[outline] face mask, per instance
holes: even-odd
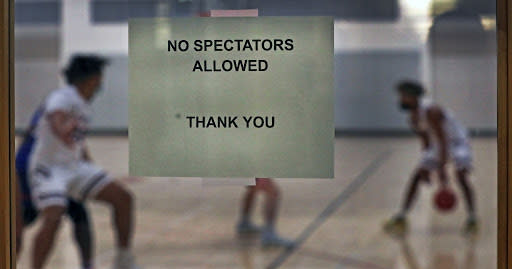
[[[411,105],[406,103],[401,103],[400,106],[401,110],[408,111],[414,108],[415,107]]]
[[[98,95],[103,92],[103,88],[101,84],[100,86],[96,88],[91,97],[90,101],[94,100]]]

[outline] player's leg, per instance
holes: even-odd
[[[16,169],[17,189],[17,193],[16,198],[17,202],[16,211],[17,209],[16,228],[16,252],[18,256],[21,254],[23,243],[23,234],[24,228],[32,223],[37,217],[38,212],[33,204],[29,186],[27,168],[26,160],[28,159],[27,154],[23,151],[19,151],[16,156]]]
[[[478,226],[476,214],[475,201],[475,194],[473,186],[471,184],[469,176],[472,165],[472,157],[471,150],[469,145],[462,145],[452,150],[452,156],[453,156],[456,168],[456,175],[457,181],[462,191],[464,197],[467,213],[468,215],[464,229],[464,233],[474,233],[478,231]]]
[[[419,163],[416,169],[412,175],[405,193],[405,198],[402,202],[402,204],[399,212],[388,221],[384,225],[384,229],[388,231],[401,233],[406,231],[407,227],[407,222],[406,218],[414,203],[418,195],[418,190],[421,182],[430,183],[430,170],[434,169],[437,165],[437,155],[436,148],[432,147],[422,152]]]
[[[469,172],[465,169],[461,169],[463,170],[457,170],[456,173],[457,177],[457,181],[459,184],[463,193],[467,212],[469,217],[475,217],[474,192],[468,177],[469,177]]]
[[[38,215],[38,211],[30,199],[30,197],[25,194],[20,190],[20,194],[21,198],[19,198],[17,206],[17,214],[20,214],[17,217],[17,246],[16,251],[17,249],[17,255],[21,255],[23,244],[23,232],[25,228],[35,222]]]
[[[263,210],[263,214],[265,222],[266,227],[274,227],[276,222],[277,212],[281,196],[280,195],[280,191],[277,185],[273,181],[272,179],[266,178],[256,178],[256,184],[255,188],[265,193],[265,200]]]
[[[117,246],[121,249],[126,249],[130,248],[131,244],[133,224],[133,196],[122,186],[118,183],[113,181],[105,185],[94,198],[94,199],[112,206],[113,214],[113,220],[116,231]]]
[[[62,205],[50,205],[41,210],[41,215],[42,221],[41,225],[36,234],[32,250],[32,269],[41,269],[44,265],[54,244],[54,240],[57,232],[60,225],[62,216],[65,212],[66,206]]]
[[[463,169],[457,171],[457,180],[462,190],[465,202],[468,215],[463,231],[464,233],[468,234],[472,234],[478,232],[478,223],[476,215],[475,204],[474,191],[472,186],[469,180],[469,174],[467,170]]]
[[[411,209],[413,205],[416,200],[419,187],[421,182],[430,182],[430,173],[428,169],[420,168],[416,170],[411,178],[408,188],[407,187],[405,198],[402,203],[401,209],[397,216],[405,218]]]
[[[110,205],[113,211],[113,222],[115,227],[117,247],[118,253],[115,262],[114,268],[124,268],[128,269],[137,268],[135,264],[134,258],[131,252],[131,247],[134,225],[134,200],[132,194],[128,192],[128,190],[118,183],[114,181],[111,181],[101,188],[94,197],[95,200],[106,203],[106,204]]]
[[[242,198],[242,204],[241,208],[240,219],[237,225],[237,234],[247,234],[260,232],[262,230],[258,226],[254,225],[251,220],[252,213],[254,206],[255,196],[257,191],[255,186],[247,186]]]
[[[32,224],[36,219],[38,215],[38,211],[32,201],[32,198],[30,192],[24,186],[26,179],[25,173],[17,174],[18,181],[17,204],[17,225],[16,229],[17,241],[17,248],[16,246],[17,255],[20,255],[23,245],[23,234],[24,228]]]
[[[411,209],[418,195],[418,191],[419,187],[422,182],[430,182],[430,175],[429,170],[422,168],[418,168],[413,174],[409,182],[409,184],[406,190],[406,194],[403,201],[399,212],[395,215],[388,221],[384,224],[384,229],[391,232],[402,233],[407,230],[407,215]]]
[[[76,176],[70,184],[69,192],[69,196],[76,200],[83,201],[90,198],[97,201],[104,203],[112,209],[112,220],[116,240],[117,254],[114,264],[114,268],[118,268],[129,269],[138,268],[135,264],[134,258],[131,252],[131,245],[132,241],[134,217],[133,218],[134,203],[132,194],[118,182],[114,181],[99,167],[93,164],[86,162],[80,162],[74,167],[73,171]]]
[[[93,260],[92,256],[93,250],[93,238],[92,231],[87,210],[83,204],[73,200],[69,198],[67,213],[73,223],[73,236],[78,247],[79,252],[81,260],[82,268],[86,269],[88,268],[92,268],[93,264]]]
[[[38,269],[43,268],[46,261],[53,247],[56,234],[60,225],[62,216],[67,208],[66,185],[70,175],[55,167],[48,167],[37,165],[30,171],[32,200],[42,220],[35,237],[32,249],[32,269]]]
[[[275,228],[276,221],[277,217],[277,213],[281,196],[280,191],[278,187],[271,178],[257,178],[255,188],[265,193],[265,203],[263,209],[263,213],[265,221],[265,225],[262,232],[261,237],[262,242],[263,246],[277,246],[292,247],[294,246],[294,242],[290,240],[284,239],[277,235]]]
[[[411,177],[405,195],[404,199],[401,205],[400,211],[384,224],[384,229],[390,232],[397,233],[402,233],[406,232],[407,228],[407,215],[411,209],[417,197],[419,187],[422,182],[430,183],[430,171],[436,167],[437,163],[437,156],[435,148],[431,148],[422,152],[422,154],[418,166]]]

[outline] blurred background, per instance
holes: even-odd
[[[72,54],[88,52],[102,54],[111,60],[104,77],[103,90],[93,104],[94,112],[89,143],[94,160],[115,176],[128,174],[128,18],[194,16],[212,9],[259,9],[259,16],[334,16],[335,154],[335,176],[333,180],[277,179],[283,195],[278,227],[286,237],[297,238],[331,201],[348,190],[346,199],[282,265],[283,268],[464,268],[487,269],[496,267],[496,157],[497,102],[496,3],[486,0],[166,0],[15,0],[15,123],[17,134],[22,134],[27,127],[33,112],[47,94],[63,84],[61,70]],[[144,268],[264,268],[281,255],[280,250],[262,250],[252,241],[240,243],[235,237],[234,228],[239,212],[239,200],[243,190],[240,186],[205,187],[199,179],[159,178],[135,180],[127,183],[136,195],[138,224],[135,246],[137,257]],[[397,210],[409,176],[419,157],[420,143],[410,133],[404,113],[400,113],[394,87],[401,78],[421,81],[434,101],[451,109],[458,120],[470,129],[476,166],[473,175],[482,227],[477,240],[467,240],[458,233],[465,216],[462,199],[455,214],[443,215],[431,208],[431,197],[434,187],[426,188],[412,213],[411,232],[405,240],[396,240],[382,233],[381,224]],[[113,254],[108,210],[91,204],[96,236],[97,268],[108,268]],[[68,232],[60,232],[58,245],[50,261],[50,268],[77,268],[77,255]],[[390,152],[390,156],[355,189],[351,185],[382,152]],[[28,268],[30,244],[34,228],[25,235],[25,249],[18,268]],[[256,222],[260,222],[259,209],[255,213]]]
[[[92,131],[111,133],[127,133],[128,39],[128,18],[137,17],[177,16],[195,16],[201,12],[213,9],[258,9],[260,16],[294,16],[313,15],[332,16],[336,19],[335,26],[335,127],[339,133],[399,133],[406,130],[405,120],[395,108],[396,100],[391,90],[398,80],[404,78],[416,79],[425,83],[435,101],[449,106],[463,123],[476,133],[496,133],[496,58],[495,1],[477,0],[351,0],[287,1],[259,0],[101,0],[79,1],[53,0],[15,0],[16,35],[16,129],[20,131],[28,124],[31,113],[46,94],[60,84],[60,70],[71,54],[78,52],[90,52],[101,53],[111,59],[104,85],[105,90],[94,104],[96,113],[92,125]]]

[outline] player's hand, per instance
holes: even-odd
[[[76,133],[78,129],[79,124],[77,120],[73,117],[69,117],[63,124],[62,129],[62,135],[61,137],[65,144],[69,146],[70,147],[74,147],[76,141],[75,136]]]
[[[77,118],[67,112],[61,111],[56,111],[49,115],[48,118],[50,122],[51,127],[55,135],[67,146],[72,148],[76,145],[74,137],[75,132],[79,126],[79,122]]]
[[[443,186],[443,188],[447,186],[448,180],[445,165],[443,164],[442,163],[438,169],[438,175],[440,182],[442,188]]]

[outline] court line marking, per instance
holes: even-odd
[[[319,226],[325,222],[350,196],[357,191],[378,168],[382,165],[384,161],[388,159],[391,154],[391,150],[388,150],[381,153],[367,166],[360,172],[357,176],[338,196],[334,198],[322,212],[304,229],[295,240],[296,244],[294,248],[286,249],[282,251],[280,255],[275,258],[266,268],[271,269],[277,268],[280,266],[315,232]]]
[[[302,248],[299,253],[303,255],[309,256],[313,258],[335,262],[340,264],[339,268],[344,268],[342,267],[348,265],[359,268],[372,269],[386,269],[386,268],[374,263],[365,261],[347,256],[343,256],[326,252],[319,251],[309,248]]]

